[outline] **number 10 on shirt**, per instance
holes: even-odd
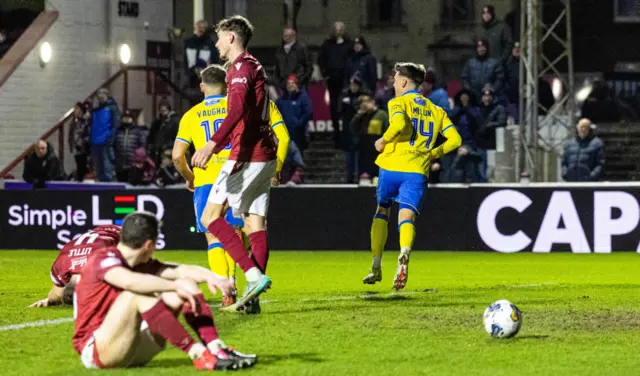
[[[411,119],[413,126],[413,130],[410,141],[410,146],[414,146],[418,131],[422,136],[427,137],[425,145],[426,148],[429,149],[433,135],[434,128],[434,124],[431,120],[428,124],[429,127],[427,131],[425,131],[424,123],[424,119],[412,118]]]
[[[211,124],[210,120],[205,120],[200,123],[200,126],[204,128],[205,136],[207,141],[211,139],[212,135],[211,128]],[[223,119],[218,119],[213,122],[213,132],[216,132],[219,128],[223,121]],[[229,143],[229,144],[225,146],[224,150],[230,150],[231,148],[231,143]]]

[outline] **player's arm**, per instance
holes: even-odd
[[[441,133],[447,140],[442,144],[436,148],[432,149],[431,154],[433,159],[437,159],[450,152],[457,149],[461,144],[462,140],[460,135],[453,124],[444,111],[442,111],[442,121],[443,127]]]
[[[114,267],[106,271],[104,275],[104,281],[116,287],[132,292],[140,294],[149,294],[173,291],[178,290],[175,281],[163,278],[152,274],[140,273],[135,272],[120,266],[118,267]]]
[[[64,288],[57,286],[53,284],[46,298],[38,301],[30,305],[30,307],[45,307],[58,305],[62,303],[63,299],[63,294]]]
[[[277,166],[276,170],[279,174],[281,172],[285,161],[287,157],[290,140],[290,136],[287,129],[282,116],[274,102],[270,100],[270,124],[278,140],[277,153]]]
[[[162,264],[162,267],[158,269],[157,275],[162,278],[169,280],[189,279],[197,283],[206,283],[214,294],[217,287],[226,295],[232,294],[233,284],[229,279],[221,277],[210,270],[197,265],[179,264]]]
[[[175,140],[172,152],[172,160],[176,169],[186,181],[190,190],[193,190],[194,173],[188,166],[185,155],[191,143],[191,138],[187,124],[186,115],[181,119],[178,133]]]
[[[215,144],[214,152],[216,153],[223,149],[231,133],[240,121],[247,110],[247,95],[249,91],[249,83],[252,81],[247,62],[244,62],[241,67],[242,70],[234,70],[233,76],[229,78],[227,108],[227,115],[220,126],[211,139]]]

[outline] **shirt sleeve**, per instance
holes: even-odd
[[[216,143],[215,153],[219,152],[227,145],[230,134],[240,121],[247,110],[246,101],[250,86],[253,82],[253,78],[250,73],[248,62],[244,61],[238,70],[233,64],[229,71],[227,89],[228,87],[227,115],[220,127],[214,134],[211,140]]]
[[[54,285],[58,287],[63,287],[68,283],[64,281],[65,277],[64,275],[59,272],[57,265],[57,259],[56,261],[53,265],[50,272],[50,277]]]
[[[446,141],[432,151],[433,158],[437,159],[450,152],[458,148],[461,144],[462,140],[460,134],[452,123],[448,116],[444,110],[440,110],[442,113],[441,121],[442,127],[441,133],[446,139]]]
[[[183,142],[187,144],[191,144],[192,140],[191,133],[188,124],[188,113],[181,118],[179,125],[179,129],[176,137],[176,141],[178,141]]]
[[[388,129],[384,132],[383,138],[385,142],[392,142],[403,130],[407,123],[408,117],[402,105],[396,100],[391,100],[388,105],[389,121],[389,125]]]
[[[124,265],[122,260],[114,254],[108,252],[97,257],[92,261],[97,263],[96,272],[96,279],[100,281],[104,281],[104,275],[110,270],[116,267],[123,267]]]
[[[280,172],[282,168],[287,157],[290,140],[290,136],[287,129],[282,116],[274,102],[270,100],[270,124],[275,134],[278,141],[277,152],[276,151],[277,159],[277,171]]]

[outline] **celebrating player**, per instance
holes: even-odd
[[[152,258],[159,232],[158,221],[152,213],[134,212],[124,218],[119,245],[100,248],[89,259],[76,286],[76,315],[73,345],[86,368],[120,368],[142,366],[163,350],[166,340],[188,354],[198,370],[229,370],[253,366],[256,362],[256,355],[246,355],[229,348],[219,339],[210,310],[197,284],[206,282],[213,293],[218,289],[228,294],[233,287],[231,282],[202,267],[191,265],[165,264]],[[200,341],[195,341],[175,317],[182,311],[186,321],[198,336]]]
[[[227,146],[207,163],[206,169],[196,168],[191,172],[186,162],[185,154],[190,144],[194,144],[197,151],[203,147],[215,133],[226,116],[227,110],[226,87],[226,71],[220,65],[211,65],[201,72],[201,82],[200,87],[205,96],[204,101],[194,107],[183,116],[173,151],[173,159],[175,167],[185,179],[190,190],[195,192],[193,198],[198,232],[204,232],[208,243],[208,257],[211,270],[217,274],[235,280],[235,262],[223,248],[217,238],[210,234],[200,220],[203,214],[213,184],[230,153],[231,145]],[[281,171],[285,160],[289,143],[289,135],[283,121],[282,116],[275,105],[271,100],[270,105],[270,123],[278,139],[277,156],[277,172]],[[226,217],[228,223],[235,227],[243,227],[243,220],[232,216],[232,211],[228,211]],[[235,303],[235,295],[223,297],[223,306],[228,306]],[[273,184],[279,184],[274,176]],[[248,309],[247,313],[258,313]]]
[[[253,26],[242,16],[234,16],[220,21],[216,28],[218,39],[216,45],[222,58],[232,62],[227,72],[228,106],[227,116],[209,142],[192,156],[192,166],[200,168],[205,168],[213,153],[220,153],[231,140],[232,150],[213,187],[201,220],[212,235],[219,239],[223,246],[245,273],[247,284],[244,295],[230,308],[241,311],[254,302],[257,297],[271,286],[271,281],[265,274],[269,253],[265,220],[268,208],[271,183],[273,176],[277,179],[275,139],[268,121],[270,104],[265,88],[266,74],[262,65],[245,50],[253,34]],[[235,214],[242,214],[252,249],[252,255],[248,254],[243,243],[223,217],[224,205],[227,201]]]
[[[389,102],[390,126],[383,136],[375,142],[376,149],[381,153],[376,160],[376,164],[381,168],[377,188],[377,200],[378,206],[371,229],[371,247],[373,258],[373,264],[370,272],[362,281],[366,284],[373,284],[382,280],[381,259],[387,237],[388,219],[392,202],[397,201],[400,207],[398,217],[400,246],[401,250],[394,282],[394,288],[399,290],[405,287],[408,277],[409,256],[415,239],[414,221],[420,211],[427,183],[431,160],[438,158],[456,149],[461,143],[461,137],[443,109],[436,106],[420,94],[418,88],[424,80],[425,72],[424,67],[411,63],[397,63],[395,67],[394,86],[396,97]],[[433,148],[439,133],[447,138],[443,145]]]
[[[87,259],[92,252],[99,248],[118,243],[120,235],[120,227],[113,225],[103,225],[95,228],[83,234],[65,245],[59,253],[51,268],[50,276],[53,284],[46,298],[33,303],[30,307],[45,307],[57,305],[63,303],[73,305],[73,295],[76,281],[87,262]]]

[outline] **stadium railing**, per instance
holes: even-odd
[[[124,66],[99,86],[85,98],[78,100],[83,101],[92,99],[100,88],[105,87],[110,88],[113,95],[118,99],[120,109],[128,109],[130,105],[130,82],[143,80],[139,77],[132,77],[134,72],[141,72],[145,74],[151,93],[147,94],[150,98],[150,104],[146,100],[142,102],[144,107],[151,109],[151,117],[155,118],[159,97],[170,96],[178,96],[181,100],[177,103],[182,103],[190,97],[166,76],[161,69],[144,66]],[[57,123],[39,138],[50,141],[54,146],[62,165],[68,170],[73,166],[73,158],[64,158],[69,149],[65,146],[69,127],[67,126],[73,115],[73,106],[65,112]],[[33,146],[29,145],[25,150],[3,169],[0,172],[0,179],[5,178],[9,175],[20,176],[22,172],[14,171],[31,152]],[[169,95],[156,89],[160,83],[166,85]],[[133,93],[136,97],[135,103],[140,104],[140,93]],[[121,87],[116,86],[122,78]]]

